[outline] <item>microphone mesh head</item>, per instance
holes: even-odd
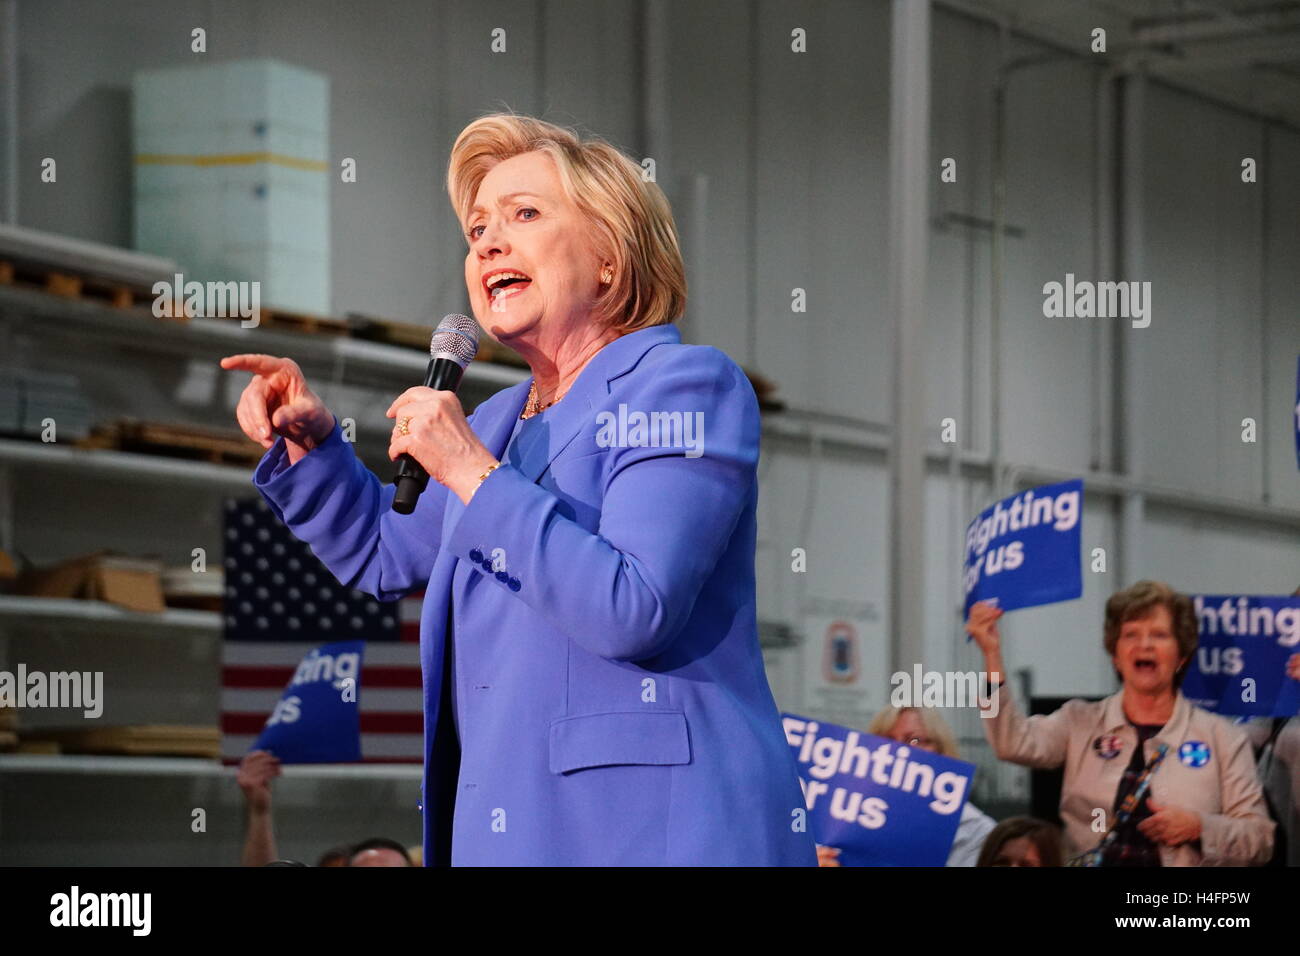
[[[462,314],[447,314],[441,321],[431,338],[430,353],[432,358],[446,358],[454,361],[463,369],[472,361],[476,354],[479,340],[479,328],[475,320]]]

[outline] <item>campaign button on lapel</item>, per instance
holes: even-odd
[[[1123,748],[1123,742],[1121,738],[1115,735],[1101,735],[1094,740],[1093,748],[1099,758],[1106,760],[1113,759],[1121,753]]]
[[[1211,758],[1211,749],[1204,741],[1190,740],[1183,743],[1180,747],[1178,753],[1180,761],[1189,767],[1198,768],[1205,766]]]

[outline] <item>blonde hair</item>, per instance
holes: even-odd
[[[667,198],[656,184],[643,179],[640,166],[614,146],[598,138],[582,140],[575,131],[531,117],[509,113],[491,113],[471,122],[458,136],[452,148],[447,177],[448,196],[463,226],[468,221],[481,180],[495,164],[528,152],[541,151],[552,157],[565,192],[595,229],[597,247],[604,259],[612,264],[613,280],[596,302],[597,320],[622,332],[673,322],[683,314],[686,297],[686,277],[674,220]]]
[[[905,713],[910,711],[916,713],[926,733],[934,743],[934,752],[953,758],[959,759],[960,755],[952,729],[937,710],[924,707],[886,707],[875,715],[867,728],[867,732],[880,736],[889,736],[890,732],[900,717]]]

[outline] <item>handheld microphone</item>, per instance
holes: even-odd
[[[462,378],[464,370],[476,355],[479,338],[479,328],[474,320],[462,314],[448,314],[441,321],[431,338],[430,357],[423,386],[438,390],[456,391]],[[396,488],[392,506],[395,512],[408,516],[414,511],[419,498],[428,485],[429,476],[422,465],[408,454],[404,453],[399,456],[395,480]]]

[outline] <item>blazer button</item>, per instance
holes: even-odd
[[[507,583],[510,590],[515,592],[519,591],[521,586],[520,581],[516,578],[510,577]]]
[[[503,571],[499,571],[494,574],[497,580],[508,584],[510,577],[507,572]]]
[[[483,560],[483,554],[480,549],[474,548],[469,553],[470,560],[479,565]]]

